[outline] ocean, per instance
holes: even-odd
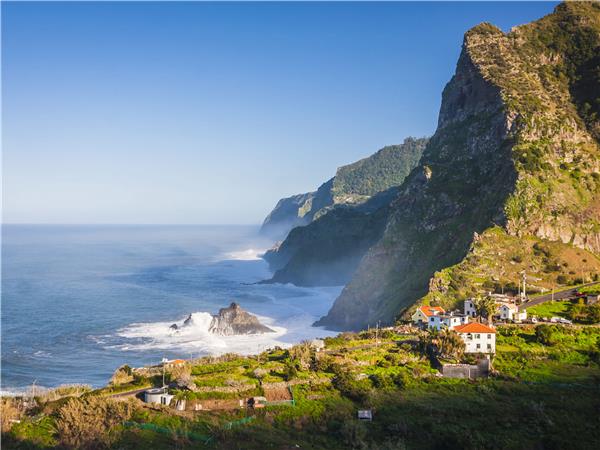
[[[67,383],[85,383],[96,387],[105,385],[116,368],[124,363],[136,367],[160,362],[162,358],[188,358],[232,352],[244,354],[254,353],[276,346],[287,346],[305,339],[328,336],[334,333],[310,325],[328,311],[342,287],[304,288],[288,285],[254,284],[271,276],[267,264],[258,256],[273,243],[258,235],[258,226],[247,226],[77,225],[4,225],[2,230],[1,387],[2,392],[22,391],[34,383],[38,386],[53,387]],[[226,337],[212,335],[207,331],[210,316],[233,301],[259,317],[261,322],[276,331],[270,334]],[[170,329],[171,323],[181,324],[192,313],[193,325],[178,333]]]

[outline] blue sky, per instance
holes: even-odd
[[[259,223],[281,197],[314,189],[334,174],[336,168],[371,154],[384,145],[402,142],[406,136],[428,136],[434,132],[443,88],[453,74],[465,30],[485,20],[506,30],[551,12],[556,3],[61,3],[2,3],[3,215],[4,223]]]

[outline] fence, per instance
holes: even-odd
[[[152,423],[140,423],[131,421],[127,421],[123,425],[128,428],[135,428],[152,431],[163,434],[171,435],[175,435],[180,437],[184,437],[193,441],[200,441],[206,444],[210,443],[213,439],[213,435],[206,435],[194,432],[190,432],[179,430],[175,430],[159,426]],[[223,429],[230,430],[236,426],[248,424],[253,421],[254,417],[250,416],[241,419],[228,422],[223,425]]]

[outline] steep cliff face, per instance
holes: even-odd
[[[302,286],[344,285],[348,282],[364,254],[381,236],[386,223],[389,210],[388,205],[397,190],[393,188],[375,197],[362,205],[351,207],[339,207],[330,211],[306,226],[293,229],[283,243],[275,250],[267,252],[264,257],[275,272],[273,278],[267,282],[293,283]]]
[[[417,165],[427,141],[426,138],[417,139],[408,137],[401,145],[386,146],[370,156],[354,163],[339,168],[335,176],[319,187],[317,191],[281,199],[273,210],[266,218],[261,228],[261,233],[276,238],[284,238],[290,230],[296,227],[306,225],[338,206],[357,205],[365,203],[375,195],[401,184],[413,168]]]
[[[600,223],[598,117],[595,105],[600,105],[599,85],[595,81],[599,72],[599,4],[559,4],[554,13],[532,24],[519,27],[507,34],[489,24],[482,24],[467,32],[455,74],[444,90],[437,131],[426,147],[420,165],[405,181],[391,207],[383,236],[365,255],[352,279],[327,315],[317,324],[342,329],[360,328],[380,320],[388,323],[428,293],[431,279],[437,272],[460,263],[473,250],[474,236],[486,236],[499,224],[505,235],[519,240],[526,236],[555,240],[599,254]],[[515,242],[508,238],[498,244],[501,250]]]

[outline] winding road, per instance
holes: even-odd
[[[574,296],[579,288],[596,285],[600,284],[599,282],[594,282],[582,285],[575,288],[568,288],[563,290],[548,294],[543,295],[530,300],[521,305],[521,308],[527,308],[538,305],[553,299],[556,300],[563,300]]]

